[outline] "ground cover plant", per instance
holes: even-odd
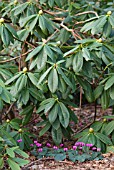
[[[89,1],[85,0],[61,0],[37,0],[19,1],[15,0],[9,1],[4,0],[0,2],[0,124],[1,131],[0,134],[1,150],[4,155],[0,155],[0,167],[9,166],[12,170],[14,164],[19,168],[16,162],[22,167],[29,162],[25,159],[19,158],[14,159],[15,151],[17,156],[20,153],[22,157],[28,158],[25,152],[32,151],[33,140],[38,139],[47,133],[51,134],[52,140],[57,148],[65,139],[70,139],[87,144],[91,144],[95,149],[99,148],[101,152],[94,152],[97,155],[92,157],[95,158],[102,152],[104,153],[112,147],[114,142],[114,116],[106,116],[100,121],[96,121],[97,104],[101,105],[103,110],[114,106],[114,19],[114,5],[112,0]],[[93,103],[95,108],[95,112],[93,124],[89,125],[87,129],[79,133],[74,135],[70,122],[78,123],[78,119],[72,108],[81,107],[82,103]],[[73,157],[75,149],[71,148],[67,150],[62,149],[56,150],[60,154],[58,160],[62,155],[64,158]],[[53,151],[43,147],[38,153],[44,156],[51,154],[53,155]],[[31,133],[30,128],[34,121],[36,127],[40,127],[40,131],[38,131],[38,135]],[[86,148],[83,153],[86,155],[83,160],[91,160],[90,156],[85,154]],[[79,158],[72,158],[74,161],[79,160]],[[93,151],[90,149],[91,155]]]

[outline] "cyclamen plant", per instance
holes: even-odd
[[[36,141],[33,142],[35,143],[31,145],[31,153],[37,157],[37,158],[50,157],[54,158],[55,160],[59,161],[67,159],[73,161],[73,162],[78,161],[83,162],[87,160],[96,160],[103,159],[102,155],[101,154],[101,148],[97,148],[92,145],[94,144],[88,144],[90,143],[85,144],[84,142],[77,142],[70,148],[64,147],[63,148],[64,144],[60,144],[60,146],[51,146],[51,144],[50,143],[46,143],[46,146],[42,146],[42,144]],[[40,145],[37,145],[38,144]]]

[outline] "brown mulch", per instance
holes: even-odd
[[[97,160],[92,161],[88,161],[81,163],[82,162],[77,162],[73,163],[73,162],[67,160],[63,161],[56,161],[52,158],[45,158],[37,160],[35,160],[35,158],[31,156],[30,157],[31,161],[29,164],[22,168],[22,170],[114,170],[114,153],[110,153],[103,154],[104,159],[103,160],[95,161]],[[79,119],[78,124],[71,122],[71,125],[74,132],[75,133],[79,132],[82,129],[89,124],[93,122],[95,112],[94,105],[84,105],[81,110],[78,108],[73,108],[74,111],[78,118]],[[101,120],[103,115],[111,115],[112,113],[112,109],[110,108],[103,112],[100,106],[97,106],[97,111],[96,120]],[[75,141],[72,141],[64,140],[64,143],[67,147],[68,145],[72,146]],[[45,135],[44,138],[39,139],[42,141],[45,140],[45,141],[48,140],[49,142],[49,134],[47,135]],[[33,129],[31,130],[38,132],[39,130],[39,128],[37,126],[33,125]],[[51,139],[50,140],[51,142]]]
[[[107,154],[103,154],[104,158],[103,160],[95,161],[96,160],[92,161],[87,161],[82,163],[78,162],[74,163],[69,161],[54,161],[53,159],[49,158],[44,158],[41,160],[37,160],[32,162],[23,168],[22,170],[114,170],[114,155],[113,153],[109,153]]]

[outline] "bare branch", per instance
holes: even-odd
[[[30,50],[25,53],[21,55],[14,58],[8,59],[10,60],[0,61],[0,64],[3,63],[9,62],[17,59],[24,56],[32,51],[33,50]]]
[[[75,16],[78,16],[86,14],[91,13],[95,14],[98,19],[99,17],[97,13],[98,12],[92,11],[84,11],[84,12],[76,14]]]
[[[93,17],[84,21],[76,22],[75,25],[78,24],[80,24],[85,23],[98,18],[99,17]]]

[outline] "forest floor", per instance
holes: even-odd
[[[67,160],[63,161],[56,161],[52,158],[44,158],[37,160],[36,159],[34,156],[30,156],[30,163],[21,169],[24,170],[71,170],[69,169],[74,170],[114,170],[114,153],[112,152],[104,154],[103,155],[103,160],[95,161],[97,160],[82,162],[84,163],[79,162],[75,162],[75,163],[72,162]],[[85,128],[87,125],[92,123],[94,119],[95,109],[93,105],[84,105],[86,106],[82,106],[81,110],[78,108],[73,108],[74,111],[78,118],[78,124],[76,124],[72,122],[71,123],[72,128],[75,134]],[[112,109],[107,109],[106,111],[102,111],[101,107],[97,105],[96,120],[98,120],[102,119],[102,116],[107,115],[111,115],[112,113]],[[41,138],[40,137],[40,142],[47,141],[51,143],[52,143],[51,137],[50,137],[49,134],[45,135]],[[64,140],[64,146],[68,147],[73,146],[73,144],[76,142],[73,140]],[[33,124],[32,131],[38,133],[40,129]],[[38,119],[37,121],[39,121]]]

